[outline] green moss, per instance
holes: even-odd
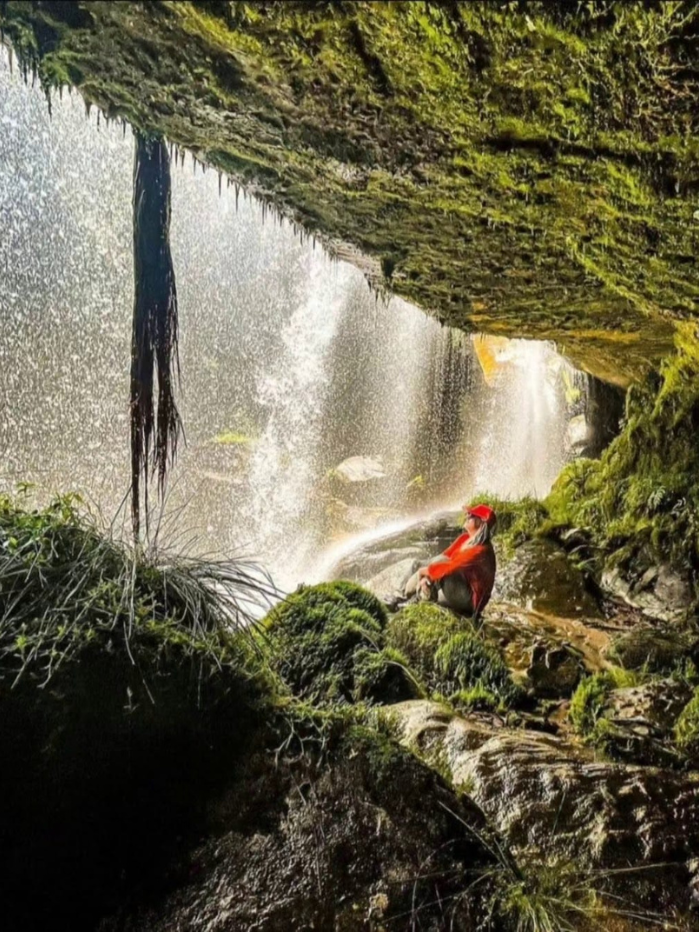
[[[388,616],[386,606],[373,593],[361,586],[351,581],[341,580],[322,584],[316,587],[316,591],[327,592],[341,595],[348,604],[367,613],[383,628],[387,624]]]
[[[619,668],[612,668],[584,679],[577,688],[571,700],[569,715],[572,724],[577,733],[586,738],[594,745],[605,739],[609,724],[601,718],[608,695],[612,690],[630,687],[638,684],[639,680],[638,674]]]
[[[425,602],[408,605],[390,619],[386,629],[386,642],[391,646],[404,654],[412,666],[430,685],[434,685],[434,658],[438,649],[448,638],[462,630],[470,630],[470,623],[463,619],[459,619],[452,613],[434,604]]]
[[[690,757],[696,757],[699,753],[699,688],[696,688],[692,698],[685,707],[679,717],[674,728],[674,737],[678,748],[686,755]]]
[[[423,698],[426,692],[409,667],[408,662],[404,655],[392,648],[385,648],[377,652],[364,652],[357,659],[354,670],[355,680],[354,698],[358,701],[368,701],[373,703],[390,704],[412,699]]]
[[[353,583],[343,582],[303,587],[271,611],[263,622],[267,655],[272,666],[297,697],[307,701],[323,704],[351,703],[356,701],[393,702],[416,697],[422,690],[403,657],[394,651],[384,649],[384,634],[382,628],[386,616],[384,606],[370,593]]]
[[[699,446],[696,442],[696,432],[699,425],[699,343],[693,327],[685,326],[678,331],[675,354],[664,362],[660,372],[628,392],[624,429],[598,461],[580,460],[569,465],[562,473],[545,503],[553,523],[585,528],[596,545],[599,567],[604,563],[619,564],[633,578],[642,574],[652,562],[667,562],[696,582],[699,565],[699,485],[696,480],[699,470]]]
[[[456,708],[468,711],[494,711],[503,704],[496,694],[484,686],[480,680],[474,685],[467,689],[459,690],[451,696],[451,701]]]
[[[463,632],[454,635],[443,642],[438,649],[434,657],[434,667],[439,690],[449,696],[474,688],[480,688],[496,696],[506,706],[516,701],[520,696],[520,691],[513,682],[500,652],[476,633]]]
[[[678,4],[617,4],[606,20],[590,25],[584,10],[573,16],[551,4],[508,5],[407,3],[281,4],[134,3],[45,6],[12,1],[2,5],[1,24],[28,67],[36,66],[48,87],[74,82],[91,102],[194,151],[255,189],[269,203],[326,242],[347,241],[375,257],[396,293],[434,311],[441,321],[458,327],[555,340],[594,371],[625,381],[647,368],[669,344],[672,329],[665,316],[694,315],[698,287],[692,263],[694,230],[687,197],[697,188],[696,78],[682,66],[693,24]],[[639,333],[638,347],[617,337]],[[507,281],[493,300],[492,282]],[[233,133],[228,113],[239,114]]]
[[[426,685],[433,696],[442,695],[451,697],[458,693],[464,701],[486,701],[486,693],[496,696],[496,704],[509,705],[519,698],[519,691],[512,681],[508,670],[497,647],[487,642],[483,636],[475,631],[471,622],[430,603],[418,603],[404,608],[390,620],[386,629],[386,642],[401,651]],[[469,690],[473,690],[470,700],[466,699]]]

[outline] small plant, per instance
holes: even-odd
[[[578,686],[571,700],[569,715],[572,724],[576,732],[594,743],[608,735],[601,718],[608,695],[612,690],[636,686],[639,682],[639,674],[616,667],[585,678]]]
[[[679,750],[688,756],[695,757],[699,754],[699,687],[696,687],[692,697],[679,716],[674,728],[674,738]]]

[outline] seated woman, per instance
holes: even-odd
[[[495,578],[496,560],[491,538],[496,522],[496,515],[489,506],[481,504],[471,508],[463,507],[466,514],[465,533],[458,538],[438,557],[425,566],[421,567],[409,578],[404,587],[404,594],[407,599],[416,595],[422,599],[436,601],[462,614],[479,615],[489,602]]]

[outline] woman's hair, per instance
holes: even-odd
[[[487,522],[477,516],[473,516],[475,520],[479,522],[479,526],[475,533],[470,538],[468,542],[468,546],[476,546],[484,544],[490,540],[491,536],[491,530]]]

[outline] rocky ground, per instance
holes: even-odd
[[[561,863],[575,862],[593,887],[613,889],[630,912],[650,910],[640,928],[652,927],[651,912],[693,928],[687,914],[696,897],[699,839],[694,828],[699,810],[699,778],[687,729],[693,734],[690,702],[695,690],[697,641],[686,618],[689,597],[667,567],[653,567],[634,588],[618,573],[604,575],[601,588],[581,571],[563,546],[541,538],[513,549],[500,546],[498,576],[493,598],[484,615],[482,637],[499,647],[514,680],[524,688],[527,699],[508,708],[464,708],[454,696],[403,702],[382,710],[404,744],[470,796],[520,859]],[[379,595],[395,590],[416,559],[425,562],[459,532],[453,515],[442,515],[345,558],[334,573],[357,580]]]
[[[65,498],[35,513],[4,499],[0,501],[0,613],[0,734],[4,754],[0,777],[0,864],[4,927],[15,932],[39,928],[91,932],[286,930],[524,932],[698,928],[692,909],[699,878],[699,814],[697,644],[690,621],[661,622],[604,596],[563,546],[540,536],[523,540],[503,523],[497,593],[479,625],[432,604],[410,605],[390,615],[378,597],[414,562],[439,553],[458,531],[451,516],[438,517],[351,555],[335,571],[343,580],[302,588],[274,607],[257,629],[231,630],[229,606],[201,584],[203,565],[158,565],[98,533]]]

